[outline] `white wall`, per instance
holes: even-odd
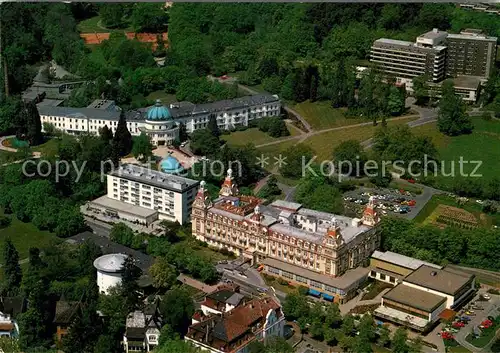
[[[109,294],[109,289],[118,285],[121,284],[121,273],[106,273],[99,271],[97,271],[97,283],[99,288],[99,292],[106,294]]]

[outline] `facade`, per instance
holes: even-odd
[[[111,288],[121,284],[122,279],[123,265],[127,256],[123,254],[108,254],[100,257],[95,260],[93,264],[97,271],[97,283],[99,288],[99,292],[103,294],[109,294],[109,291]]]
[[[383,38],[376,40],[371,47],[371,56],[370,61],[374,63],[380,69],[387,74],[399,78],[400,83],[410,84],[412,79],[418,76],[425,75],[429,76],[433,82],[439,82],[445,78],[445,70],[446,48],[443,44],[447,33],[439,31],[436,29],[418,37],[416,43],[405,41],[395,40]]]
[[[281,103],[277,95],[256,95],[202,104],[195,104],[188,102],[183,102],[172,104],[167,108],[158,99],[153,107],[125,112],[127,127],[131,134],[135,136],[145,133],[150,137],[152,144],[156,146],[169,145],[175,140],[179,138],[179,124],[184,124],[188,133],[205,128],[210,118],[215,117],[220,129],[227,130],[240,126],[247,126],[250,121],[269,116],[279,116],[281,111]],[[55,128],[70,134],[81,134],[86,133],[97,134],[105,125],[115,133],[121,111],[113,101],[105,100],[96,100],[85,108],[73,108],[41,104],[37,105],[42,124],[47,123],[52,124]]]
[[[428,331],[439,319],[441,314],[446,310],[455,310],[460,307],[475,294],[475,279],[473,275],[466,274],[447,268],[441,269],[424,264],[408,275],[396,286],[382,297],[381,306],[374,311],[375,316],[407,326],[418,331]]]
[[[447,76],[452,77],[463,75],[485,77],[489,77],[494,66],[496,54],[497,38],[488,36],[477,30],[467,29],[458,34],[448,34],[447,39],[447,48],[448,52],[446,72]]]
[[[0,337],[19,338],[19,327],[17,321],[18,316],[25,312],[27,308],[27,300],[21,296],[16,297],[0,297]]]
[[[142,310],[136,310],[128,315],[126,321],[126,329],[123,338],[123,345],[125,353],[134,352],[151,352],[156,348],[159,342],[160,335],[160,331],[163,325],[161,315],[160,315],[157,303],[148,305]]]
[[[320,288],[332,296],[346,297],[347,293],[342,289],[363,280],[369,274],[367,269],[356,270],[365,274],[350,276],[351,272],[365,262],[374,250],[378,248],[380,240],[378,229],[379,216],[371,199],[362,219],[344,217],[304,208],[300,204],[282,201],[276,201],[267,206],[262,205],[264,200],[250,196],[240,196],[232,175],[232,171],[228,169],[228,174],[221,188],[219,198],[212,203],[210,196],[202,183],[193,204],[192,219],[192,232],[196,238],[216,247],[224,248],[248,259],[253,263],[261,263],[265,265],[264,270],[267,274],[286,277],[286,273],[302,269],[300,278],[294,277],[297,281],[315,287],[316,283],[321,284]],[[342,288],[332,286],[332,279],[337,279]],[[331,286],[325,289],[325,284]]]
[[[107,175],[107,195],[94,200],[86,205],[82,206],[82,212],[89,216],[102,217],[107,220],[122,221],[149,226],[157,220],[166,220],[183,224],[189,222],[191,214],[191,207],[198,188],[199,182],[191,179],[145,168],[131,164],[124,164]]]
[[[412,86],[412,81],[416,76],[427,75],[431,84],[439,91],[440,83],[448,77],[456,78],[457,92],[465,101],[473,102],[477,101],[479,87],[476,82],[483,81],[489,77],[494,66],[496,52],[497,38],[484,35],[480,30],[468,29],[463,31],[459,34],[452,34],[434,29],[418,37],[415,42],[402,41],[383,38],[375,40],[371,48],[370,61],[378,67],[385,74],[396,77],[397,82],[406,86],[409,91],[413,91]]]
[[[370,272],[369,277],[377,280],[395,285],[402,282],[403,279],[421,266],[424,265],[438,269],[442,269],[442,267],[437,265],[426,262],[413,258],[389,251],[383,252],[375,250],[370,259]]]
[[[205,318],[201,321],[190,326],[184,339],[203,350],[215,353],[245,353],[249,352],[249,344],[254,341],[260,341],[265,343],[269,337],[283,337],[284,333],[285,318],[279,304],[273,298],[267,297],[266,298],[254,299],[227,312],[222,315],[211,315]]]

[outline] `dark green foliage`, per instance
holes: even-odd
[[[211,114],[207,125],[207,129],[212,135],[213,136],[219,138],[220,134],[220,131],[218,126],[217,119],[215,114]]]
[[[133,137],[132,154],[137,160],[141,162],[145,162],[153,156],[152,150],[153,146],[148,135],[144,133],[142,133],[138,136]]]
[[[267,182],[260,190],[257,195],[259,197],[267,200],[271,202],[272,201],[278,196],[281,195],[281,189],[278,187],[276,177],[272,174],[267,181]]]
[[[435,262],[439,259],[442,264],[450,263],[493,270],[496,271],[500,268],[498,263],[490,260],[494,253],[500,251],[500,242],[498,236],[498,230],[489,230],[479,229],[471,230],[448,227],[442,229],[429,225],[418,225],[412,222],[401,219],[387,218],[382,221],[382,246],[384,250],[388,250],[415,257],[425,261]]]
[[[125,26],[124,16],[124,12],[127,5],[123,4],[101,4],[99,11],[99,15],[104,26],[108,28],[120,28]]]
[[[341,214],[343,210],[343,206],[342,195],[337,187],[330,179],[319,174],[320,175],[315,176],[311,174],[301,179],[297,187],[295,195],[295,200],[300,203],[305,207],[321,211],[333,213],[337,214]]]
[[[132,149],[132,137],[127,127],[126,122],[125,115],[122,110],[112,142],[112,149],[114,153],[121,157],[128,155]]]
[[[191,151],[197,155],[206,156],[214,156],[219,152],[220,148],[220,143],[218,138],[212,134],[210,130],[206,129],[195,130],[191,135],[190,144]]]
[[[307,173],[307,170],[302,166],[306,166],[309,162],[314,156],[314,151],[309,147],[305,145],[299,144],[299,145],[291,147],[284,151],[282,155],[286,163],[280,168],[280,172],[283,176],[297,179],[303,176],[303,168]]]
[[[25,139],[32,145],[37,145],[41,143],[43,139],[41,128],[42,128],[39,114],[35,104],[33,103],[24,103],[19,113],[16,123],[16,137],[19,139]]]
[[[179,128],[179,142],[181,142],[181,143],[188,140],[188,136],[187,131],[185,124],[181,122],[178,126]]]
[[[165,324],[169,325],[174,331],[184,335],[187,331],[187,329],[191,323],[191,318],[194,312],[194,305],[189,293],[179,287],[169,290],[164,296],[160,308]]]
[[[339,172],[353,176],[361,176],[363,173],[364,165],[367,159],[366,153],[360,143],[356,140],[346,140],[336,147],[333,152],[333,159],[337,167],[341,169]]]
[[[439,131],[450,136],[454,136],[471,133],[473,129],[472,121],[466,112],[465,104],[461,98],[455,94],[455,90],[452,81],[445,81],[442,86],[442,97],[439,102],[438,125]]]
[[[113,133],[111,129],[109,129],[107,125],[104,125],[104,127],[100,129],[99,134],[102,140],[109,144],[112,140],[113,138]]]
[[[278,117],[266,117],[258,120],[257,125],[260,131],[267,132],[271,136],[276,138],[290,135],[289,131],[284,120]]]
[[[138,294],[139,287],[137,281],[142,273],[141,269],[136,266],[132,257],[128,256],[125,260],[123,267],[122,280],[120,288],[121,290],[121,294],[125,299],[125,304],[129,312],[134,311],[138,306],[140,302],[140,298]]]
[[[4,243],[3,269],[5,281],[5,286],[4,291],[8,293],[16,293],[19,289],[21,284],[22,278],[22,273],[21,268],[19,264],[19,254],[9,238]]]
[[[6,216],[0,215],[0,229],[8,227],[11,223],[11,218],[10,218]]]
[[[132,25],[134,29],[137,33],[144,32],[154,33],[166,31],[166,24],[168,20],[168,16],[163,5],[164,4],[142,3],[138,3],[133,6],[131,17]]]

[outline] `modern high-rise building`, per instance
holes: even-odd
[[[435,29],[432,31],[424,34],[418,37],[415,43],[407,41],[396,40],[383,38],[376,40],[371,47],[371,61],[381,70],[387,74],[396,77],[400,83],[410,83],[412,79],[418,76],[427,75],[434,82],[438,82],[444,79],[445,75],[446,48],[443,44],[446,37],[447,33]]]
[[[448,34],[447,39],[447,59],[446,72],[447,76],[452,77],[463,75],[485,77],[489,77],[494,65],[496,53],[497,38],[493,37],[487,36],[479,30],[467,29],[458,34]]]
[[[491,74],[495,59],[497,38],[484,35],[480,30],[468,29],[463,31],[458,35],[434,29],[417,37],[415,42],[403,41],[383,38],[375,40],[371,48],[371,56],[370,61],[376,65],[384,74],[396,77],[397,83],[404,83],[410,91],[412,87],[412,79],[418,76],[427,75],[431,83],[439,83],[448,77],[455,78],[466,76],[472,76],[479,80],[484,80]],[[477,97],[475,84],[466,88],[469,97],[469,91],[475,92],[472,96]],[[464,79],[460,79],[460,83],[464,83]]]

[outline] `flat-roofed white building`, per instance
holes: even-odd
[[[442,268],[441,266],[403,255],[389,251],[383,252],[376,250],[373,253],[370,259],[370,270],[369,277],[381,281],[395,285],[402,282],[403,278],[416,270],[421,266],[424,265],[438,269]]]
[[[149,226],[157,220],[166,220],[183,224],[189,222],[191,214],[191,208],[199,186],[199,182],[188,178],[161,172],[130,164],[124,164],[107,175],[107,195],[99,198],[82,207],[82,211],[87,215],[101,216],[109,220],[124,221]]]

